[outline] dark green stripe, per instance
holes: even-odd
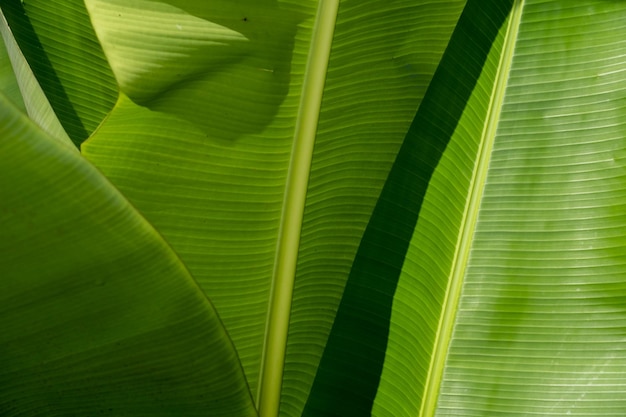
[[[370,415],[382,371],[389,330],[392,301],[408,247],[430,179],[454,131],[479,77],[491,47],[513,4],[513,0],[470,0],[466,6],[391,170],[361,242],[309,397],[303,415],[308,417],[336,416],[341,417]]]

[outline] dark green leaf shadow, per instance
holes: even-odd
[[[480,75],[489,52],[512,7],[512,0],[479,0],[468,2],[391,170],[360,244],[340,305],[303,414],[308,417],[335,416],[369,416],[376,395],[385,356],[393,298],[408,247],[430,179],[454,131]]]
[[[95,34],[90,27],[90,20],[82,0],[66,0],[60,7],[50,8],[46,0],[2,0],[0,4],[11,29],[19,46],[63,127],[77,147],[93,132],[113,106],[117,96],[117,89],[113,75],[106,61]],[[51,32],[50,25],[54,25],[55,31]],[[68,57],[74,58],[72,62],[68,62]],[[75,73],[81,73],[81,77],[77,78]]]

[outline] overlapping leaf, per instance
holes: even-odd
[[[83,0],[54,1],[42,0],[23,1],[19,0],[2,0],[0,4],[22,53],[27,59],[34,74],[39,82],[58,118],[68,135],[78,147],[96,128],[111,109],[117,96],[117,86],[97,40],[85,8]]]
[[[374,409],[376,415],[468,416],[501,415],[620,415],[625,411],[623,341],[626,288],[626,216],[625,171],[619,155],[623,154],[626,123],[623,94],[626,86],[620,74],[626,67],[623,51],[625,5],[618,2],[517,2],[493,45],[480,78],[431,179],[403,267],[394,301],[385,365]],[[472,3],[478,16],[472,20],[496,22],[502,17],[501,4]],[[456,73],[449,73],[444,82],[449,84],[459,81]],[[486,39],[478,33],[473,39]]]
[[[610,1],[470,1],[456,26],[464,2],[288,1],[225,2],[87,0],[91,24],[80,1],[54,12],[74,17],[72,49],[86,39],[90,56],[60,54],[44,12],[50,3],[32,0],[31,4],[8,0],[23,54],[32,61],[40,45],[48,58],[33,68],[52,104],[75,141],[106,118],[82,149],[171,245],[218,310],[235,345],[253,394],[258,390],[263,350],[268,337],[267,312],[277,292],[290,293],[290,288],[277,288],[277,270],[287,263],[297,268],[286,287],[294,286],[287,352],[264,352],[285,361],[281,415],[473,416],[494,415],[623,415],[623,338],[626,226],[623,74],[625,5]],[[86,74],[100,74],[95,111],[81,111],[92,91],[78,80]],[[289,224],[291,218],[294,197],[305,206],[303,220]],[[296,165],[300,149],[310,149],[311,171]],[[197,297],[184,270],[176,280]],[[80,404],[126,403],[113,393],[109,399]],[[333,42],[328,66],[316,63]],[[303,125],[315,143],[301,146]],[[219,327],[209,340],[226,343]],[[128,387],[144,386],[153,395],[151,383],[133,381]],[[111,111],[111,92],[118,88],[121,94]],[[296,194],[284,190],[309,178]],[[303,229],[286,239],[284,228]],[[249,412],[249,402],[242,393],[239,404]],[[129,295],[117,302],[123,307],[135,299]],[[93,201],[88,193],[74,204]],[[321,107],[311,103],[323,93]],[[452,41],[439,61],[453,29]]]
[[[256,391],[266,333],[267,311],[276,259],[287,182],[293,180],[289,167],[298,125],[309,115],[300,113],[308,88],[323,89],[324,101],[319,112],[321,117],[317,131],[309,191],[302,190],[300,198],[307,198],[293,308],[282,405],[288,415],[298,415],[304,406],[358,243],[390,165],[464,3],[413,3],[399,8],[391,4],[341,2],[336,28],[320,24],[315,30],[316,2],[278,2],[223,4],[217,7],[189,2],[87,2],[94,26],[124,94],[109,117],[83,148],[85,155],[107,174],[172,245],[215,304],[237,348],[252,389]],[[304,86],[312,76],[307,67],[308,58],[319,52],[311,41],[330,32],[333,47],[327,77],[321,77],[322,83]],[[432,17],[442,22],[436,33],[421,25]],[[355,42],[352,37],[369,27],[369,36]]]
[[[71,145],[71,140],[63,128],[40,85],[34,75],[29,64],[23,55],[3,14],[0,9],[0,33],[2,37],[3,62],[6,84],[4,84],[2,90],[18,108],[23,108],[30,118],[53,137],[64,143]]]
[[[79,155],[41,131],[0,94],[0,164],[2,171],[0,178],[0,341],[0,414],[4,416],[40,415],[55,416],[80,415],[142,415],[161,416],[188,415],[252,416],[256,414],[235,350],[215,312],[177,257],[157,233],[110,184],[102,175]]]

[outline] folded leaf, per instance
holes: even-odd
[[[4,42],[0,42],[0,90],[5,96],[12,101],[14,105],[20,109],[25,111],[24,103],[20,91],[17,79],[13,70],[11,61],[10,59]]]
[[[28,61],[33,72],[40,84],[63,127],[76,146],[80,145],[97,127],[114,105],[117,94],[117,87],[111,71],[105,59],[86,11],[84,0],[51,1],[47,0],[3,0],[0,4],[23,54]]]
[[[6,54],[4,58],[7,65],[6,71],[15,83],[16,91],[9,91],[12,102],[27,112],[30,118],[53,137],[64,143],[72,145],[71,140],[63,128],[35,77],[29,65],[16,42],[2,11],[0,9],[0,33],[2,37],[2,48]]]
[[[626,216],[623,51],[625,4],[613,1],[473,0],[465,1],[285,0],[230,1],[150,0],[86,0],[90,24],[80,1],[63,10],[76,20],[78,39],[89,40],[94,57],[85,57],[80,67],[92,74],[114,72],[92,90],[78,72],[63,72],[44,10],[57,2],[11,2],[9,22],[28,60],[35,62],[40,45],[59,79],[38,76],[51,102],[83,103],[92,91],[99,101],[114,89],[121,92],[113,109],[97,106],[92,123],[102,123],[81,149],[177,252],[173,255],[162,241],[148,253],[179,257],[204,292],[213,301],[234,344],[261,416],[315,416],[363,416],[624,415],[623,338]],[[242,386],[233,352],[223,347],[236,389]],[[175,281],[198,297],[184,270]],[[135,379],[128,388],[152,390],[150,382]],[[226,345],[224,332],[217,330],[206,339]],[[75,342],[80,346],[108,333],[98,331]],[[232,402],[249,412],[249,393]],[[127,230],[151,228],[139,217]],[[124,310],[135,301],[130,296],[114,302]],[[64,96],[76,80],[78,93]],[[78,112],[66,120],[86,121]],[[107,404],[126,403],[111,396]],[[23,246],[10,253],[30,253]],[[123,361],[125,352],[110,356]]]

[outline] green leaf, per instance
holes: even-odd
[[[507,3],[498,0],[496,10],[490,17],[489,25],[481,25],[482,36],[477,39],[466,36],[476,30],[476,22],[480,16],[480,8],[468,6],[464,11],[407,136],[398,154],[359,247],[315,381],[311,395],[308,400],[304,415],[364,415],[369,413],[376,395],[385,354],[390,322],[391,308],[397,284],[402,271],[413,231],[420,218],[422,204],[431,179],[454,132],[457,122],[477,84],[493,41],[507,13]],[[428,334],[414,334],[421,341],[427,341]],[[468,62],[461,69],[458,62]]]
[[[204,383],[226,395],[228,383],[218,384],[212,366],[226,366],[235,387],[232,416],[251,411],[251,396],[261,416],[371,416],[624,415],[626,259],[626,173],[624,51],[626,3],[606,0],[563,1],[523,0],[424,1],[322,0],[193,1],[189,0],[86,0],[86,8],[72,0],[68,10],[95,55],[80,55],[84,71],[110,74],[92,88],[78,72],[65,72],[45,59],[75,62],[54,46],[54,25],[43,11],[55,9],[55,1],[10,2],[9,24],[33,69],[41,47],[45,69],[36,73],[51,103],[68,102],[73,112],[91,93],[98,104],[82,151],[141,214],[111,232],[123,251],[133,253],[136,230],[149,230],[157,245],[147,248],[139,276],[150,275],[152,262],[169,258],[182,271],[172,280],[159,276],[158,287],[174,293],[182,289],[212,312],[194,283],[213,302],[236,349],[245,380],[221,326],[205,341],[222,345],[224,358],[203,361]],[[65,218],[95,205],[94,188],[86,186],[58,207],[74,204]],[[37,259],[25,246],[12,245],[18,234],[1,238],[10,257]],[[35,306],[20,327],[27,328],[56,315]],[[109,311],[127,311],[138,296],[126,288]],[[151,321],[148,311],[119,330],[138,331]],[[43,226],[38,242],[57,242],[62,249],[65,241]],[[158,403],[150,382],[132,380],[127,389],[144,390]],[[18,176],[38,185],[48,178],[46,169]],[[91,340],[69,332],[67,346],[87,346]],[[186,349],[205,352],[182,328]],[[180,302],[180,316],[207,331]],[[59,119],[82,125],[87,118],[70,112]],[[187,381],[176,402],[198,388],[195,381]],[[81,409],[82,399],[63,403],[67,414]],[[118,245],[99,240],[92,244],[108,253]],[[126,403],[114,389],[106,404]],[[45,299],[49,304],[65,298],[52,290]],[[10,192],[27,199],[32,186]],[[112,353],[109,360],[124,363],[125,353]],[[72,190],[67,180],[49,192]],[[167,412],[188,414],[178,403]],[[168,328],[153,337],[168,338]],[[120,92],[112,108],[111,92]],[[77,94],[64,96],[72,84]]]
[[[48,100],[37,81],[29,65],[16,42],[2,11],[0,9],[0,33],[3,39],[2,45],[5,55],[3,60],[5,65],[6,77],[10,83],[7,87],[2,89],[5,94],[10,94],[11,101],[19,107],[24,109],[30,117],[34,121],[51,135],[62,142],[71,145],[71,140],[61,125]]]
[[[20,91],[17,79],[13,70],[10,58],[4,42],[0,42],[0,91],[9,99],[21,110],[25,111],[24,103]]]
[[[465,1],[405,2],[402,7],[392,3],[373,0],[364,1],[340,1],[312,162],[295,283],[284,377],[281,409],[285,415],[300,415],[308,398],[358,247],[390,168],[451,35]],[[349,360],[354,361],[355,352],[351,352]]]
[[[101,174],[74,151],[42,132],[0,94],[0,165],[4,171],[0,178],[0,340],[0,414],[4,416],[33,415],[59,416],[84,415],[217,416],[256,415],[235,351],[215,312],[177,257],[154,230],[107,181]]]
[[[112,1],[87,1],[96,31],[123,93],[114,110],[82,148],[87,158],[94,162],[164,236],[214,303],[235,344],[252,391],[258,393],[262,414],[276,415],[285,361],[282,405],[287,415],[299,415],[305,404],[357,246],[391,164],[452,31],[464,2],[413,2],[400,7],[375,1],[354,3],[323,2],[316,11],[316,2],[245,2],[210,5],[192,2]],[[441,22],[437,33],[422,26],[433,18]],[[355,39],[354,33],[368,33]]]
[[[117,94],[117,86],[97,40],[82,0],[51,1],[47,0],[2,0],[0,4],[18,43],[63,127],[77,147],[94,131],[114,105]]]
[[[626,244],[625,187],[626,169],[617,161],[626,144],[623,92],[626,84],[620,74],[626,64],[622,50],[626,4],[619,2],[553,2],[515,1],[507,23],[501,26],[474,91],[458,120],[429,184],[395,292],[388,347],[373,413],[380,416],[569,415],[621,415],[625,409],[623,375],[626,364],[623,346],[626,263],[623,255]],[[465,12],[475,22],[499,22],[502,16],[501,3],[472,2]],[[466,48],[477,49],[488,25],[481,23],[480,32]],[[458,73],[450,72],[443,83],[458,81]],[[449,124],[440,116],[435,123],[445,127]]]

